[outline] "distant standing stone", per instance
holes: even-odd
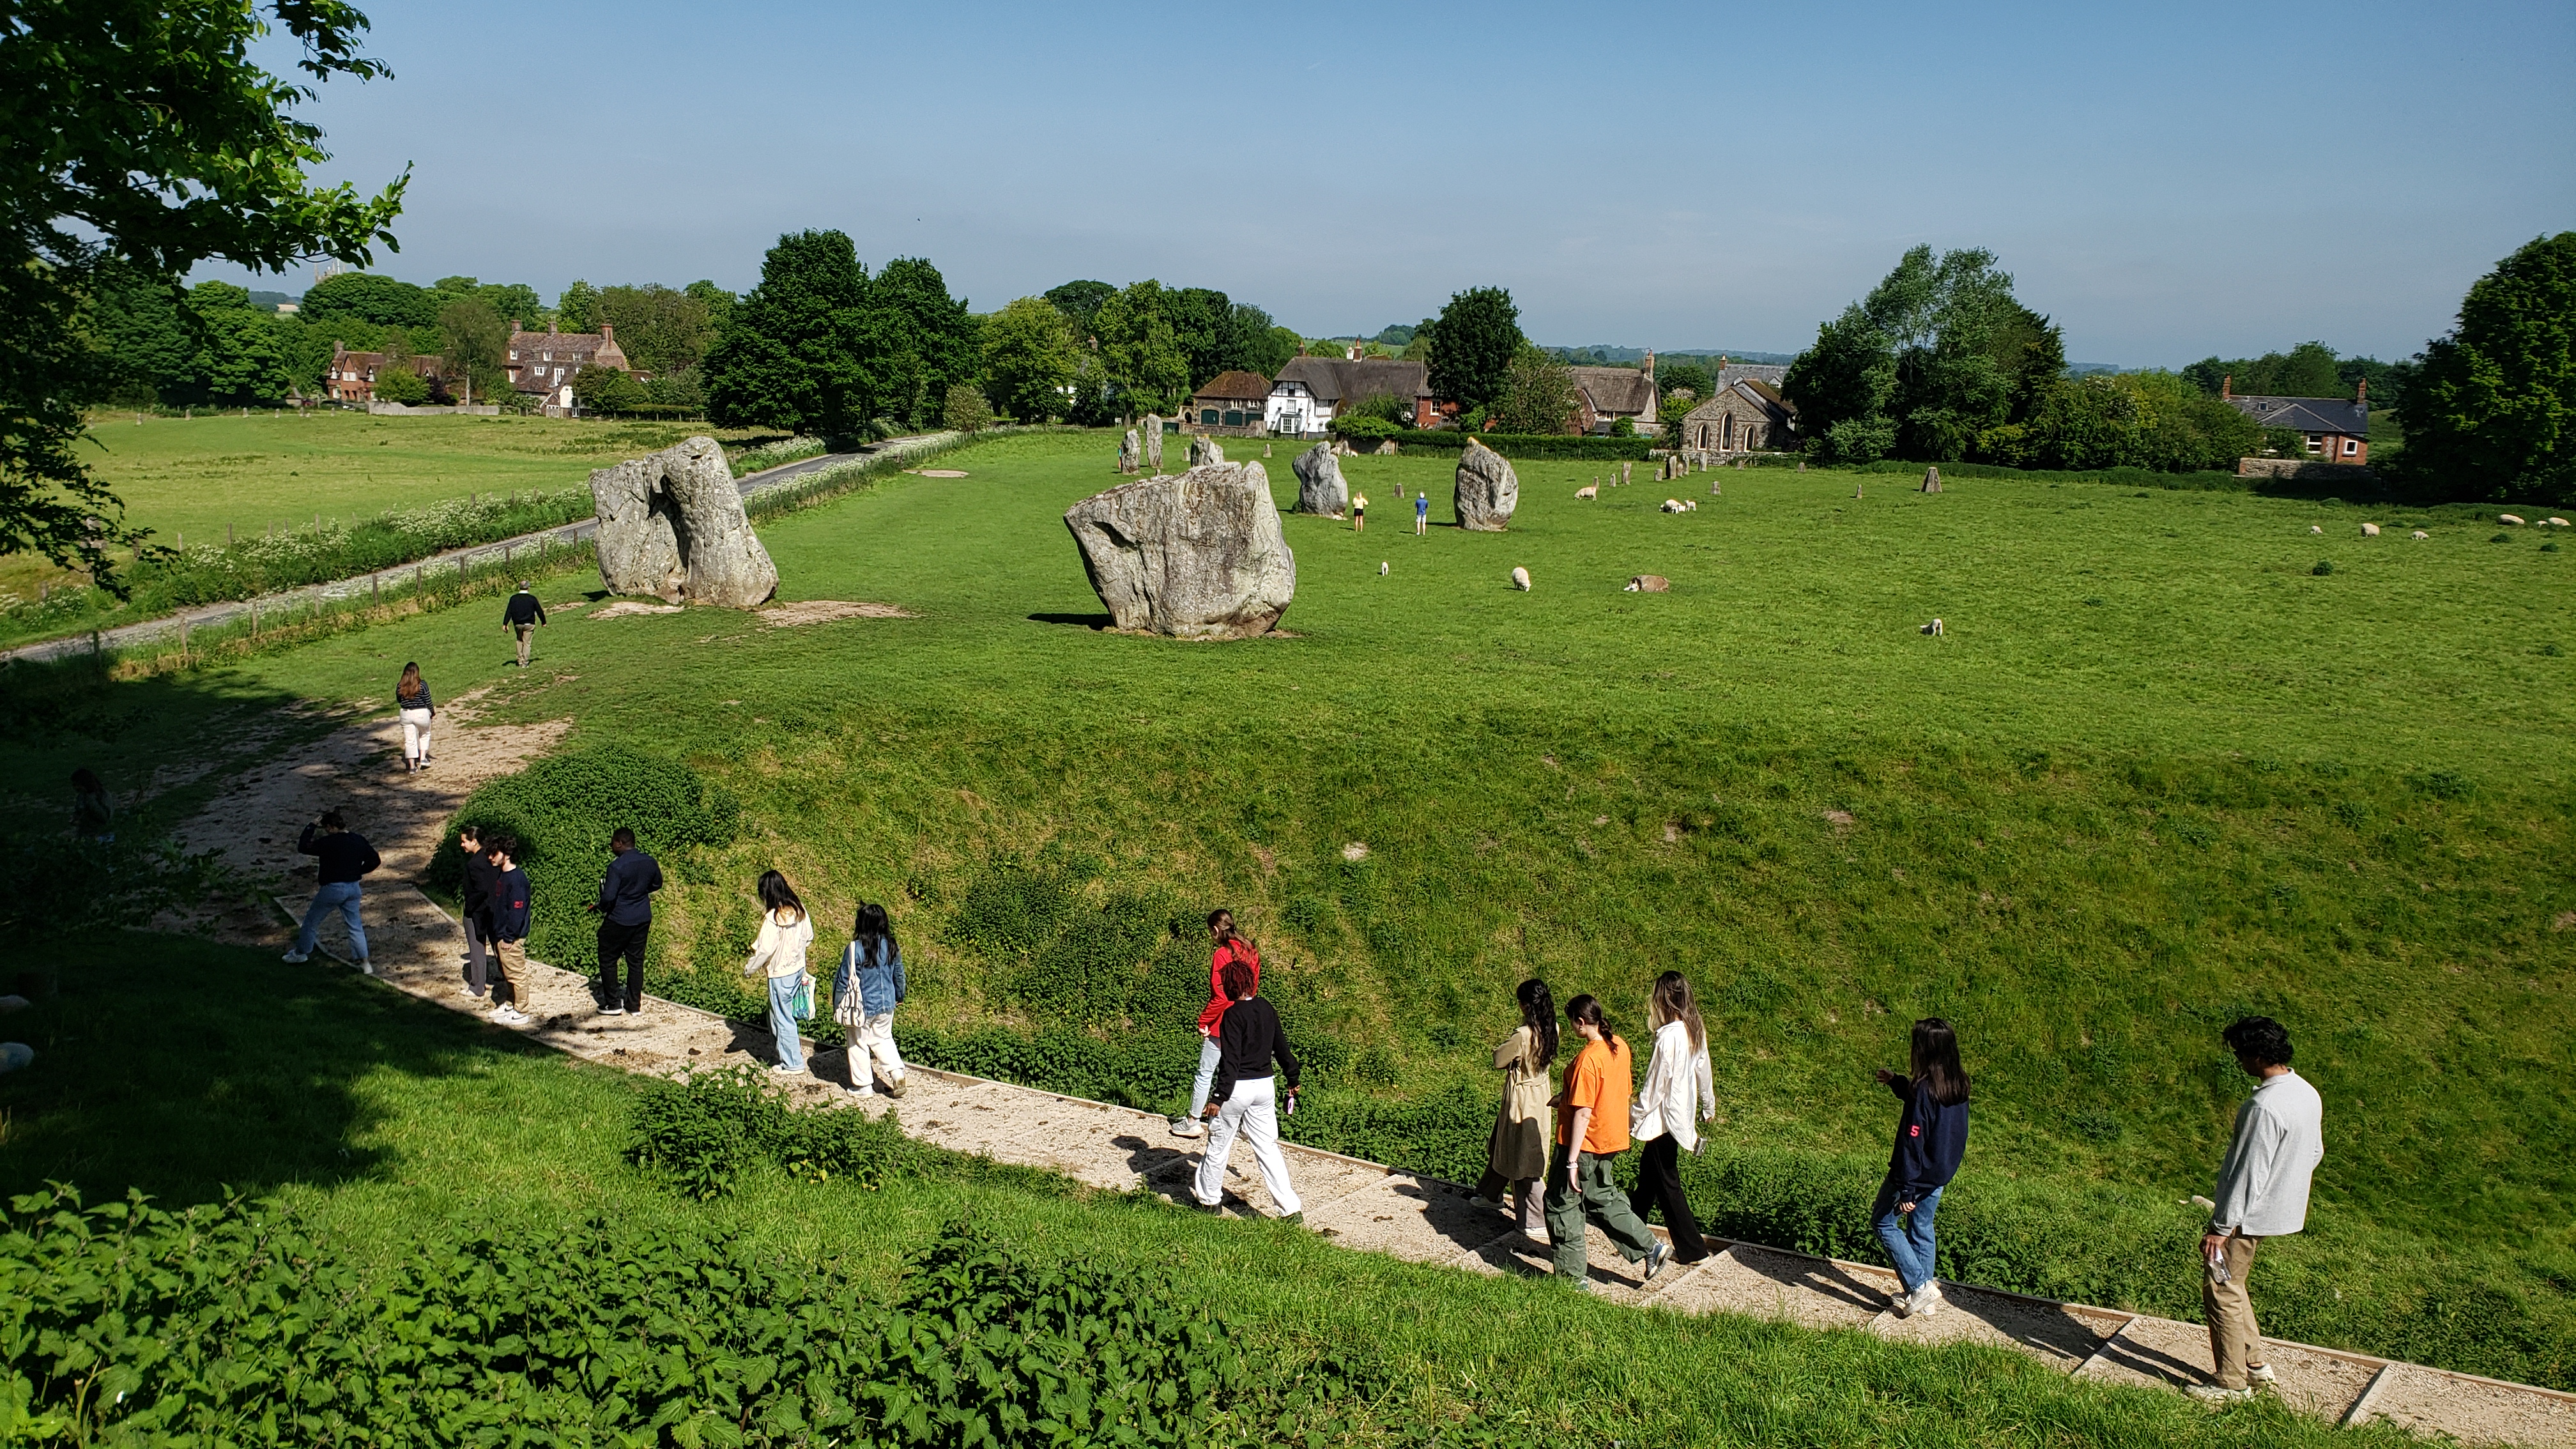
[[[1211,435],[1194,435],[1191,440],[1188,455],[1190,466],[1194,468],[1209,463],[1222,463],[1226,461],[1221,447]]]
[[[1124,475],[1137,473],[1142,454],[1139,433],[1133,428],[1125,432],[1120,451],[1117,470]]]
[[[1298,512],[1329,517],[1340,517],[1348,509],[1348,489],[1337,460],[1328,443],[1319,442],[1292,460],[1292,471],[1299,481]]]
[[[1458,463],[1455,478],[1455,509],[1460,527],[1476,531],[1502,531],[1507,527],[1517,505],[1517,477],[1508,461],[1477,439],[1471,438]]]
[[[1144,425],[1145,461],[1152,471],[1159,476],[1163,465],[1163,422],[1159,415],[1147,414]]]
[[[1939,493],[1943,491],[1941,480],[1936,466],[1928,468],[1921,488],[1923,493]]]
[[[779,573],[752,529],[719,443],[701,435],[652,455],[593,472],[590,481],[598,523],[594,544],[603,580],[611,591],[623,594],[653,594],[669,602],[750,608],[775,595]]]
[[[1261,464],[1206,464],[1177,475],[1128,482],[1075,504],[1064,516],[1095,590],[1119,628],[1193,639],[1231,639],[1257,636],[1273,628],[1293,598],[1295,570]]]

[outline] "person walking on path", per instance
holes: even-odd
[[[2234,1021],[2222,1034],[2242,1070],[2259,1080],[2256,1090],[2240,1109],[2214,1193],[2215,1208],[2200,1247],[2204,1261],[2203,1298],[2215,1365],[2211,1384],[2191,1386],[2192,1395],[2214,1405],[2250,1398],[2256,1385],[2275,1383],[2248,1293],[2251,1266],[2262,1239],[2298,1233],[2304,1228],[2313,1173],[2323,1157],[2321,1096],[2314,1087],[2291,1069],[2293,1050],[2287,1031],[2271,1017],[2253,1016]]]
[[[1504,1208],[1506,1190],[1512,1194],[1510,1211],[1523,1234],[1535,1242],[1548,1243],[1541,1183],[1547,1173],[1550,1071],[1560,1039],[1552,995],[1543,981],[1530,978],[1515,991],[1523,1022],[1494,1053],[1494,1068],[1504,1073],[1504,1090],[1489,1145],[1487,1166],[1477,1188],[1477,1197],[1492,1208]]]
[[[1212,943],[1210,999],[1196,1023],[1202,1035],[1202,1046],[1187,1113],[1171,1122],[1171,1135],[1193,1139],[1205,1135],[1202,1120],[1218,1071],[1220,1053],[1219,1034],[1222,1019],[1231,1002],[1222,984],[1222,971],[1231,960],[1247,963],[1257,990],[1260,967],[1259,954],[1251,942],[1237,934],[1231,909],[1219,908],[1209,913],[1208,927]]]
[[[1554,1270],[1561,1279],[1589,1288],[1586,1219],[1607,1233],[1626,1261],[1645,1263],[1644,1279],[1650,1281],[1664,1268],[1672,1253],[1635,1214],[1613,1180],[1614,1159],[1630,1145],[1628,1122],[1632,1085],[1631,1055],[1626,1043],[1611,1030],[1596,997],[1582,993],[1566,1004],[1566,1017],[1585,1044],[1565,1074],[1563,1087],[1554,1102],[1558,1110],[1558,1142],[1549,1163],[1544,1211],[1554,1251]]]
[[[1429,495],[1427,489],[1415,497],[1415,533],[1419,536],[1427,535],[1427,523],[1429,508]]]
[[[524,669],[530,664],[533,629],[547,625],[546,611],[531,591],[528,581],[522,579],[505,605],[505,626],[515,634],[518,667]]]
[[[1708,1250],[1678,1176],[1678,1154],[1700,1150],[1697,1122],[1713,1117],[1716,1110],[1705,1028],[1687,980],[1678,971],[1666,971],[1657,980],[1651,1000],[1650,1023],[1656,1033],[1645,1081],[1630,1112],[1630,1135],[1642,1144],[1638,1187],[1631,1197],[1631,1209],[1642,1222],[1660,1205],[1676,1262],[1689,1266],[1708,1256]]]
[[[435,715],[434,703],[416,662],[407,662],[403,668],[396,690],[396,701],[403,732],[407,773],[416,773],[429,764],[432,725]]]
[[[527,876],[517,863],[519,844],[512,835],[499,834],[489,844],[496,871],[494,887],[485,907],[485,929],[509,999],[496,1005],[489,1019],[507,1025],[524,1025],[532,1020],[525,1010],[533,1001],[524,944],[531,925],[531,893]]]
[[[906,994],[906,977],[901,953],[886,910],[880,904],[866,903],[857,908],[852,939],[845,948],[834,986],[834,1016],[847,1031],[848,1090],[854,1097],[872,1096],[872,1082],[881,1080],[887,1096],[899,1099],[906,1094],[905,1071],[892,1031],[892,1016]]]
[[[102,845],[113,844],[114,809],[111,797],[101,778],[86,766],[74,769],[70,778],[75,792],[74,811],[74,834],[80,839]]]
[[[303,828],[297,847],[299,853],[318,857],[317,891],[302,921],[292,949],[282,958],[289,963],[305,963],[318,945],[318,926],[335,909],[342,915],[357,969],[373,975],[368,942],[361,919],[362,877],[381,866],[381,858],[363,837],[347,829],[342,813],[334,808]]]
[[[502,870],[481,838],[479,827],[470,824],[460,828],[459,848],[463,856],[464,878],[460,901],[462,926],[466,941],[465,956],[466,980],[460,991],[469,998],[484,999],[488,994],[489,927],[488,906]]]
[[[779,1059],[771,1070],[780,1075],[802,1076],[805,1065],[796,1009],[800,997],[810,1003],[812,985],[806,971],[807,954],[813,939],[813,927],[803,905],[782,873],[772,868],[760,877],[756,887],[765,913],[751,956],[743,969],[745,976],[766,973],[768,1017]]]
[[[1905,1103],[1896,1131],[1889,1168],[1872,1208],[1872,1226],[1897,1270],[1903,1292],[1893,1306],[1900,1317],[1934,1314],[1944,1302],[1936,1274],[1935,1216],[1939,1199],[1959,1167],[1969,1133],[1969,1080],[1962,1067],[1955,1030],[1942,1018],[1916,1020],[1911,1032],[1909,1070],[1903,1075],[1881,1068],[1874,1075]]]
[[[603,918],[597,933],[599,988],[602,1016],[642,1013],[645,952],[652,920],[651,893],[663,887],[663,877],[654,858],[637,848],[631,828],[619,827],[611,835],[612,861],[604,875],[598,899],[588,909]],[[622,989],[616,964],[622,956],[626,968]]]
[[[1213,1210],[1222,1206],[1223,1180],[1231,1150],[1238,1136],[1248,1141],[1265,1188],[1283,1218],[1296,1218],[1303,1210],[1279,1146],[1277,1085],[1272,1072],[1273,1062],[1286,1074],[1287,1111],[1293,1115],[1301,1070],[1270,1003],[1257,995],[1257,970],[1246,960],[1230,960],[1221,971],[1221,985],[1229,1001],[1220,1025],[1220,1057],[1216,1081],[1201,1115],[1214,1119],[1193,1183],[1193,1196],[1200,1206]]]

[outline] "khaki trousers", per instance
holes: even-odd
[[[493,940],[491,950],[501,977],[508,989],[511,1004],[524,1012],[532,1001],[524,940]]]
[[[2228,1238],[2220,1254],[2228,1275],[2226,1283],[2218,1283],[2215,1272],[2204,1266],[2204,1310],[2208,1325],[2215,1369],[2214,1378],[2221,1388],[2242,1389],[2248,1387],[2247,1367],[2264,1359],[2261,1337],[2249,1296],[2249,1272],[2261,1239],[2239,1235]]]
[[[525,668],[530,663],[531,641],[534,626],[530,624],[520,624],[514,626],[516,641],[518,667]]]

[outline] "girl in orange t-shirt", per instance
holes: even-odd
[[[1644,1262],[1643,1280],[1652,1280],[1670,1259],[1671,1251],[1636,1215],[1613,1177],[1614,1158],[1629,1147],[1628,1116],[1632,1086],[1632,1059],[1626,1043],[1609,1028],[1597,998],[1585,993],[1567,1002],[1566,1017],[1585,1044],[1566,1072],[1563,1087],[1555,1103],[1559,1111],[1557,1144],[1550,1159],[1544,1208],[1559,1278],[1590,1287],[1584,1228],[1587,1219],[1607,1233],[1628,1263]]]

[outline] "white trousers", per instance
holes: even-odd
[[[902,1080],[906,1070],[897,1050],[891,1027],[893,1012],[862,1016],[859,1025],[848,1032],[848,1054],[851,1090],[869,1090],[874,1077],[881,1076],[889,1080]]]
[[[1239,1134],[1249,1142],[1264,1185],[1283,1216],[1301,1212],[1303,1203],[1293,1188],[1279,1144],[1275,1079],[1265,1077],[1237,1082],[1208,1135],[1193,1186],[1195,1199],[1204,1207],[1215,1208],[1222,1202],[1223,1182],[1230,1152]]]
[[[425,708],[418,709],[406,708],[399,711],[404,735],[404,753],[407,760],[415,761],[427,757],[430,751],[433,712]]]

